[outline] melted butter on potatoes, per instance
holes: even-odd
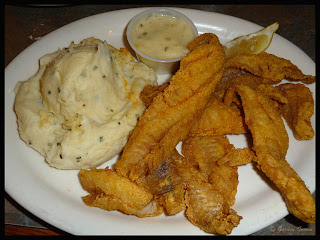
[[[156,85],[157,78],[153,70],[141,63],[137,63],[126,49],[117,49],[98,39],[88,38],[77,44],[72,43],[69,47],[44,56],[40,60],[40,67],[37,73],[27,81],[18,83],[16,87],[15,111],[17,116],[18,128],[20,136],[28,145],[38,151],[50,165],[59,169],[85,169],[95,167],[111,159],[118,154],[126,143],[129,132],[135,127],[137,120],[142,114],[145,108],[139,98],[139,94],[145,85]]]

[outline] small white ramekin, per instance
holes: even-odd
[[[131,19],[127,28],[126,34],[128,42],[130,46],[135,52],[138,60],[142,62],[153,69],[158,75],[174,73],[179,67],[180,61],[183,56],[177,58],[169,59],[159,59],[151,57],[143,53],[137,49],[131,40],[131,30],[134,25],[142,18],[150,16],[154,13],[158,13],[162,15],[167,15],[185,19],[190,25],[191,29],[194,31],[194,35],[195,39],[198,35],[198,32],[196,27],[192,21],[188,17],[181,13],[177,11],[171,9],[165,8],[151,8],[140,13]]]

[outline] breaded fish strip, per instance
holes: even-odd
[[[224,70],[224,65],[225,55],[223,47],[215,34],[203,34],[190,43],[191,50],[181,61],[180,68],[175,75],[171,78],[169,86],[165,88],[163,92],[157,95],[141,117],[129,138],[122,155],[120,159],[116,164],[116,170],[119,175],[129,177],[129,179],[134,181],[141,177],[143,177],[157,168],[163,161],[169,157],[176,146],[187,134],[196,118],[203,110],[209,100],[212,93],[217,83],[221,80]],[[165,136],[168,135],[176,135],[172,140]],[[161,155],[156,152],[161,150]],[[154,166],[150,170],[148,166]],[[163,149],[163,145],[167,149]]]
[[[284,104],[288,103],[288,99],[284,96],[282,91],[281,90],[270,85],[264,84],[256,85],[252,85],[244,83],[245,84],[237,84],[232,86],[227,89],[224,99],[224,103],[228,106],[232,106],[232,103],[236,104],[238,107],[242,109],[242,104],[238,94],[236,92],[236,87],[239,85],[245,86],[249,86],[251,89],[255,90],[260,94],[262,94],[269,98],[275,107],[278,109],[279,104]]]
[[[263,85],[263,92],[274,98],[281,99],[281,102],[285,101],[284,97],[281,98],[280,90],[278,92],[270,85],[274,83],[267,79],[250,74],[237,71],[232,71],[226,70],[222,81],[218,83],[211,99],[202,115],[199,119],[193,126],[189,132],[189,136],[216,136],[230,134],[241,134],[247,132],[247,128],[244,122],[243,111],[239,107],[241,108],[240,100],[235,99],[236,95],[234,93],[231,99],[228,99],[230,92],[235,86],[240,84],[249,86],[255,89]],[[230,101],[236,103],[232,105],[224,103],[223,101]]]
[[[228,134],[241,134],[247,131],[242,112],[235,106],[228,106],[225,104],[215,96],[212,96],[211,100],[208,103],[203,113],[193,125],[189,132],[188,136],[216,136]],[[165,84],[158,86],[147,85],[143,90],[140,95],[140,97],[145,106],[148,107],[151,103],[154,97],[165,89],[169,85],[166,82]]]
[[[187,186],[184,197],[186,206],[186,215],[189,221],[207,233],[226,235],[224,234],[230,234],[233,228],[237,226],[242,218],[233,210],[225,200],[223,195],[219,191],[215,189],[213,185],[206,181],[205,177],[183,157],[174,150],[172,157],[182,178],[186,182]]]
[[[107,210],[118,210],[126,214],[134,215],[140,217],[147,217],[160,215],[163,211],[163,209],[153,198],[153,194],[146,189],[132,182],[128,179],[120,176],[113,170],[107,168],[105,169],[94,169],[88,170],[80,170],[79,175],[80,181],[85,190],[89,192],[90,194],[82,198],[84,203],[89,206],[98,207]]]
[[[184,194],[186,187],[186,183],[180,175],[175,162],[171,155],[169,158],[162,162],[162,164],[151,174],[144,178],[139,178],[138,184],[144,187],[154,194],[154,196],[158,203],[164,207],[165,211],[168,215],[174,215],[182,211],[186,208],[184,198]]]
[[[229,204],[225,201],[224,197],[212,184],[207,181],[207,177],[195,167],[185,158],[178,153],[175,149],[171,156],[167,159],[154,171],[146,177],[138,180],[140,186],[141,185],[148,189],[149,191],[154,193],[155,197],[160,204],[163,205],[167,213],[171,215],[175,214],[185,209],[187,218],[195,225],[206,232],[216,234],[227,234],[231,233],[232,229],[238,225],[242,217],[237,215],[235,211],[230,208]]]
[[[240,134],[248,132],[245,125],[242,111],[235,106],[230,106],[225,104],[220,100],[217,97],[213,96],[204,111],[200,118],[194,124],[190,130],[189,136],[217,136],[229,134]]]
[[[285,159],[288,147],[289,139],[283,122],[281,116],[267,97],[262,94],[259,94],[254,90],[247,86],[240,85],[236,87],[236,92],[240,95],[245,115],[245,121],[252,134],[253,142],[253,149],[256,154],[256,160],[258,164],[258,168],[262,170],[275,184],[279,189],[287,205],[288,211],[303,221],[311,223],[315,222],[315,202],[310,192],[303,181]]]
[[[239,68],[226,68],[225,71],[224,75],[221,81],[221,82],[218,83],[214,92],[214,95],[218,98],[223,101],[224,98],[227,90],[231,87],[241,84],[248,85],[253,88],[261,84],[266,84],[270,85],[274,84],[274,81],[258,76],[254,75]]]
[[[247,148],[237,149],[231,144],[226,136],[218,136],[214,137],[206,136],[204,137],[189,137],[183,141],[182,148],[182,153],[195,168],[201,172],[209,183],[224,196],[225,201],[231,206],[234,204],[238,183],[238,170],[237,166],[240,165],[250,163],[254,157],[254,153]]]
[[[204,174],[206,181],[211,173],[211,168],[214,163],[215,165],[217,161],[225,156],[227,152],[231,150],[233,146],[229,142],[228,138],[225,136],[210,137],[208,136],[200,136],[192,137],[188,136],[182,143],[182,153],[188,160],[192,165],[194,167]]]
[[[256,88],[260,83],[273,84],[273,82],[251,74],[250,73],[246,73],[238,69],[229,68],[225,70],[223,78],[216,86],[214,93],[201,116],[193,125],[189,132],[188,136],[217,136],[229,134],[240,134],[248,132],[245,125],[242,111],[235,106],[223,104],[223,100],[228,89],[228,88],[233,87],[238,84],[245,84]],[[168,82],[158,86],[147,85],[140,94],[140,98],[146,107],[150,105],[154,97],[161,93],[170,84]]]
[[[208,233],[224,235],[231,233],[233,228],[237,226],[242,218],[241,216],[237,215],[236,211],[230,208],[227,202],[225,202],[223,195],[221,195],[219,191],[215,190],[210,183],[202,182],[198,177],[194,176],[194,178],[188,182],[188,186],[185,195],[185,200],[187,208],[186,211],[186,215],[189,221],[200,228],[202,230]]]
[[[257,54],[252,54],[244,53],[232,55],[231,57],[226,60],[226,68],[238,68],[243,69],[257,76],[274,81],[274,83],[278,83],[285,79],[291,81],[300,81],[306,84],[310,84],[315,82],[315,77],[310,75],[303,74],[301,70],[289,60],[275,56],[275,55],[264,52]]]
[[[287,83],[285,84],[281,84],[275,88],[280,89],[284,96],[288,99],[288,104],[280,104],[280,111],[284,118],[288,124],[294,135],[297,140],[308,140],[312,139],[314,135],[314,131],[312,126],[310,120],[314,113],[314,101],[311,90],[307,87],[302,84],[297,84]]]

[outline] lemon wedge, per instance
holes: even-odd
[[[280,23],[276,22],[271,25],[263,29],[251,34],[245,35],[240,36],[230,41],[225,44],[225,49],[226,57],[228,57],[234,54],[241,53],[245,53],[258,54],[258,53],[266,50],[269,46],[272,40],[274,34],[277,30],[279,28],[279,24]]]

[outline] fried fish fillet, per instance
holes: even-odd
[[[262,83],[267,84],[273,84],[273,81],[270,81],[235,68],[230,68],[225,70],[222,80],[216,85],[216,88],[202,115],[193,125],[189,132],[188,136],[217,136],[229,134],[241,134],[247,132],[246,126],[244,122],[243,113],[239,108],[234,105],[227,105],[222,102],[228,89],[239,84],[245,84],[255,88]],[[141,92],[140,97],[145,106],[149,106],[155,97],[162,92],[170,84],[168,82],[158,86],[147,85]],[[228,99],[232,102],[235,99]]]
[[[280,191],[287,205],[288,211],[303,221],[311,223],[315,222],[315,202],[310,192],[303,181],[285,159],[288,147],[289,139],[283,122],[280,113],[275,108],[270,99],[247,86],[240,85],[236,87],[236,92],[240,95],[245,115],[245,121],[252,135],[253,141],[253,150],[255,151],[256,155],[257,166],[273,181]]]
[[[189,136],[220,136],[228,134],[239,134],[246,133],[247,131],[242,112],[239,108],[234,105],[227,105],[215,96],[213,96],[204,111],[200,118],[196,121],[190,130]]]
[[[187,218],[195,225],[206,232],[216,234],[223,234],[223,235],[231,233],[232,229],[237,226],[242,218],[232,209],[221,193],[217,190],[215,186],[207,181],[207,177],[195,167],[194,167],[192,163],[178,153],[175,149],[171,156],[162,163],[155,171],[144,178],[139,180],[139,184],[143,185],[157,196],[156,198],[164,207],[169,215],[175,214],[185,209]]]
[[[218,83],[211,99],[199,120],[195,122],[189,133],[189,136],[216,136],[230,134],[241,134],[247,132],[247,128],[244,122],[243,112],[241,108],[241,102],[234,93],[234,88],[238,85],[247,85],[254,89],[258,89],[266,95],[275,100],[274,104],[283,103],[287,103],[287,99],[283,95],[281,91],[270,85],[275,82],[247,73],[225,73],[226,78]]]
[[[297,140],[308,140],[312,139],[314,135],[314,131],[312,126],[310,120],[314,113],[314,100],[311,92],[309,88],[302,84],[285,83],[277,86],[276,88],[280,90],[284,96],[288,99],[288,104],[280,104],[280,111],[284,118],[288,124],[294,135]]]
[[[280,83],[284,79],[291,81],[300,81],[306,84],[310,84],[315,82],[315,77],[310,75],[303,74],[301,70],[289,60],[275,56],[275,55],[264,52],[257,54],[252,54],[244,53],[232,55],[231,57],[226,60],[226,68],[238,68],[243,69],[255,75],[271,80],[275,83]]]
[[[226,136],[217,136],[213,137],[209,136],[199,137],[201,136],[193,137],[189,137],[184,140],[182,146],[182,153],[192,165],[202,173],[208,182],[210,182],[214,187],[217,190],[223,195],[226,202],[231,206],[234,204],[238,183],[238,170],[237,166],[244,164],[250,163],[254,157],[254,153],[247,148],[237,149],[231,144]]]
[[[237,190],[238,182],[238,168],[235,166],[232,167],[227,164],[223,165],[219,165],[217,162],[226,155],[228,151],[232,151],[232,147],[233,147],[225,136],[220,136],[216,137],[189,137],[183,141],[182,148],[182,154],[198,169],[200,173],[202,173],[207,181],[212,184],[213,188],[219,192],[223,197],[223,201],[227,203],[231,207],[234,203]]]
[[[238,107],[242,109],[242,104],[239,96],[236,92],[236,87],[239,85],[245,86],[249,86],[252,89],[257,91],[258,93],[263,95],[270,99],[273,105],[278,109],[280,103],[281,104],[286,104],[288,103],[288,99],[286,98],[281,90],[273,86],[265,84],[259,84],[261,85],[252,84],[254,85],[244,83],[242,84],[237,84],[233,85],[227,89],[224,99],[224,103],[228,106],[232,106],[233,103],[237,105]]]
[[[226,235],[224,234],[230,234],[233,228],[237,226],[242,218],[234,210],[230,208],[229,204],[225,201],[224,197],[212,184],[207,181],[205,176],[193,166],[187,159],[182,156],[175,150],[170,158],[171,161],[180,176],[180,179],[185,183],[184,187],[185,191],[183,195],[186,211],[186,215],[189,221],[190,221],[201,229],[209,233]]]
[[[231,233],[233,228],[237,226],[242,218],[241,216],[237,215],[236,211],[230,208],[228,204],[224,200],[223,196],[219,192],[213,188],[211,184],[206,182],[203,182],[195,176],[195,179],[189,181],[187,189],[185,195],[187,209],[186,210],[186,215],[189,221],[200,228],[202,230],[208,233],[224,235]]]
[[[217,161],[225,156],[227,152],[232,150],[233,146],[229,142],[228,138],[225,136],[210,137],[208,136],[198,136],[192,137],[188,136],[182,143],[182,150],[181,148],[182,153],[188,160],[192,165],[194,167],[204,174],[207,181],[211,172],[212,165],[216,164]]]
[[[201,114],[209,99],[217,83],[221,80],[224,70],[225,53],[223,47],[215,34],[203,34],[191,42],[189,46],[190,51],[181,61],[180,68],[175,75],[171,78],[169,86],[164,89],[164,91],[157,95],[141,117],[129,138],[122,155],[120,159],[116,164],[116,170],[119,175],[126,176],[133,181],[150,173],[158,167],[163,161],[169,157],[176,146],[188,133],[197,116]],[[175,137],[171,140],[167,135]],[[149,166],[153,166],[151,170]]]
[[[186,184],[185,182],[181,182],[180,184],[175,185],[175,188],[171,191],[164,194],[160,195],[158,199],[157,198],[158,203],[162,205],[165,209],[165,210],[168,215],[174,215],[184,210],[185,210],[186,206],[184,198],[185,194]]]
[[[247,132],[246,126],[244,123],[243,112],[235,106],[229,106],[225,104],[219,99],[214,95],[208,103],[203,113],[193,125],[190,130],[188,136],[218,136],[228,134],[241,134]],[[169,85],[167,83],[157,86],[148,85],[141,91],[140,97],[145,106],[148,107],[151,103],[154,97],[165,89]]]
[[[208,103],[202,115],[193,125],[189,132],[188,136],[216,136],[230,134],[241,134],[247,132],[246,126],[244,122],[243,113],[239,108],[234,105],[224,103],[223,101],[227,92],[228,92],[225,102],[235,102],[235,96],[237,95],[232,92],[232,98],[230,98],[231,94],[231,90],[227,91],[230,88],[234,89],[235,85],[243,84],[251,86],[252,88],[256,88],[263,83],[264,84],[272,84],[275,82],[254,75],[238,69],[230,68],[225,70],[222,80],[218,83],[211,99]],[[170,84],[165,82],[165,84],[158,86],[147,85],[139,95],[145,106],[149,106],[155,96],[161,93]]]
[[[237,226],[242,218],[233,210],[225,200],[223,195],[217,190],[214,187],[211,183],[207,182],[202,173],[200,172],[194,167],[183,157],[174,150],[173,158],[181,176],[187,184],[184,197],[186,206],[186,215],[189,221],[207,233],[226,235],[224,234],[230,234],[233,228]]]
[[[240,149],[241,148],[237,148],[231,147],[233,148],[229,151],[227,153],[225,156],[217,161],[217,164],[221,166],[221,165],[238,166],[247,164],[251,162],[255,159],[256,156],[252,150],[248,148],[244,148]]]
[[[170,157],[163,161],[161,165],[154,171],[146,177],[138,179],[138,184],[144,187],[154,194],[154,196],[157,202],[164,207],[165,211],[168,215],[174,215],[184,210],[186,207],[184,199],[184,194],[186,187],[186,183],[180,174],[174,158],[170,156]]]
[[[226,68],[225,71],[224,75],[221,81],[216,87],[214,94],[216,97],[223,101],[224,98],[227,90],[231,87],[237,85],[241,84],[248,85],[253,88],[261,84],[266,84],[270,85],[274,84],[274,81],[264,78],[263,77],[254,75],[246,71],[239,68]]]
[[[155,200],[154,202],[153,194],[146,189],[132,182],[128,179],[119,175],[113,170],[107,168],[105,169],[94,169],[88,170],[80,170],[79,175],[80,181],[85,190],[89,192],[89,195],[82,197],[84,203],[89,206],[97,207],[111,211],[112,210],[118,210],[126,214],[134,215],[140,217],[147,217],[160,215],[163,211],[163,208]]]

